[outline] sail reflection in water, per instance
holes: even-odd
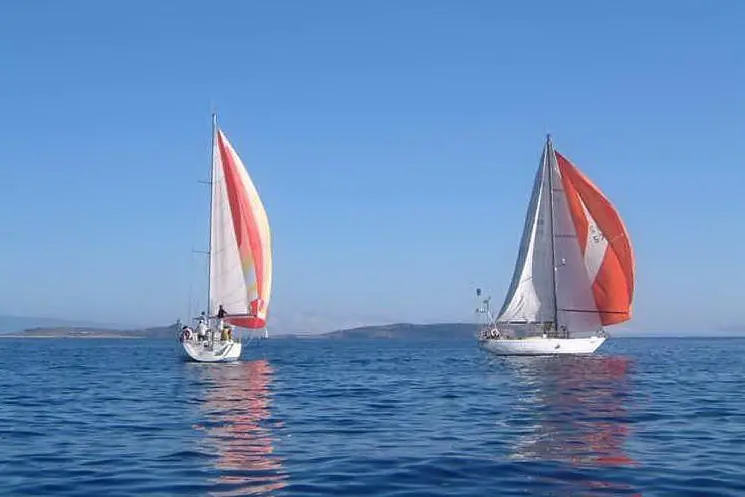
[[[206,432],[206,441],[219,454],[215,466],[220,473],[215,491],[210,494],[216,496],[264,494],[284,487],[286,478],[280,458],[273,454],[272,437],[268,422],[270,417],[271,395],[269,388],[273,371],[267,359],[216,365],[193,365],[199,369],[206,388],[203,406],[205,423],[195,428]]]
[[[630,360],[623,357],[583,356],[564,356],[560,357],[516,357],[503,361],[508,368],[512,370],[523,387],[528,387],[530,393],[521,401],[519,416],[538,421],[519,440],[513,448],[513,459],[567,463],[574,467],[617,467],[632,466],[636,464],[624,451],[623,447],[628,435],[628,414],[624,403],[631,393],[627,372],[630,366]],[[580,485],[592,488],[604,488],[617,486],[608,482],[586,481]],[[622,490],[631,491],[625,485]]]

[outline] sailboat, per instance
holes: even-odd
[[[622,219],[616,209],[596,185],[565,157],[555,150],[549,134],[546,141],[534,183],[512,280],[501,309],[495,319],[490,308],[490,298],[483,300],[477,312],[486,318],[477,338],[482,349],[499,355],[592,354],[609,338],[604,327],[630,320],[634,288],[634,258],[630,239]]]
[[[267,215],[256,188],[243,163],[223,131],[218,127],[216,116],[212,116],[211,198],[210,215],[209,269],[207,297],[208,311],[194,320],[198,322],[194,328],[186,326],[181,330],[179,338],[187,357],[197,362],[225,362],[238,360],[242,349],[241,338],[232,334],[235,327],[253,331],[263,329],[266,338],[267,313],[272,287],[272,264],[271,235]]]

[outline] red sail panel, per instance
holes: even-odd
[[[254,316],[237,316],[233,317],[227,316],[225,319],[228,323],[234,326],[250,329],[258,329],[266,327],[266,319]]]
[[[580,245],[591,280],[594,299],[603,325],[616,324],[630,320],[634,289],[634,276],[635,266],[632,246],[625,226],[618,212],[605,195],[577,168],[568,160],[559,153],[555,152],[563,186]]]

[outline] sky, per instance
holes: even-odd
[[[620,211],[630,233],[636,259],[636,293],[630,330],[706,329],[745,323],[745,221],[745,159],[745,4],[738,1],[516,2],[436,0],[217,2],[186,0],[178,2],[35,1],[0,5],[0,109],[0,174],[3,178],[0,313],[128,324],[162,324],[186,317],[206,294],[206,258],[192,251],[207,248],[208,189],[201,183],[209,173],[210,111],[216,109],[221,126],[247,166],[266,207],[273,232],[274,289],[270,306],[270,327],[314,331],[374,323],[465,321],[474,319],[474,288],[481,287],[501,304],[511,278],[530,191],[546,133],[551,132],[556,147],[599,185]]]

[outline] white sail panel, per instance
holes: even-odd
[[[565,326],[572,332],[592,332],[601,329],[600,318],[592,292],[592,280],[589,276],[582,249],[588,240],[578,240],[576,228],[573,222],[553,148],[549,145],[549,158],[553,189],[554,247],[558,325]]]
[[[225,174],[217,137],[216,133],[213,140],[212,191],[210,267],[209,296],[209,315],[215,315],[221,304],[229,314],[248,314],[247,288],[233,224]]]
[[[580,197],[579,201],[581,205],[584,216],[587,222],[587,235],[586,240],[578,239],[579,243],[585,247],[584,256],[589,281],[594,282],[599,272],[604,260],[609,245],[607,240],[595,220],[590,213],[585,204]]]
[[[554,313],[553,267],[551,245],[550,206],[550,195],[548,191],[548,171],[546,149],[535,177],[533,189],[526,218],[517,260],[511,283],[497,321],[501,323],[533,323],[553,321]]]

